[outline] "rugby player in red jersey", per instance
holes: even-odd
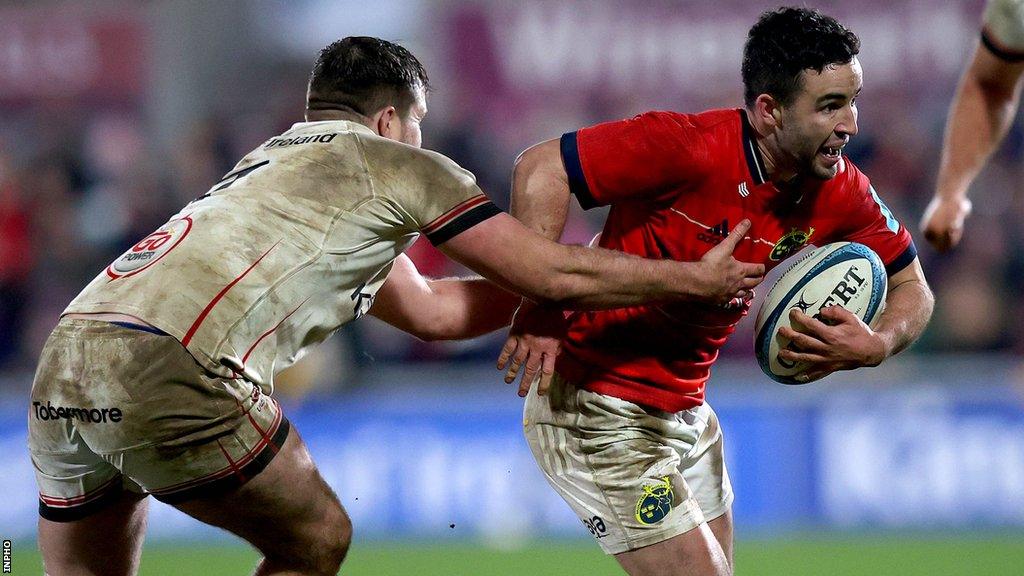
[[[862,86],[858,37],[833,19],[808,9],[784,8],[764,14],[749,32],[742,63],[746,107],[691,114],[655,112],[579,130],[529,148],[516,162],[511,213],[535,230],[555,240],[561,236],[571,193],[584,208],[611,205],[598,245],[646,257],[696,261],[740,224],[751,223],[733,252],[738,260],[775,266],[806,245],[855,240],[874,249],[885,263],[889,277],[887,308],[873,329],[841,307],[829,307],[814,318],[792,310],[793,330],[782,328],[797,349],[781,352],[785,359],[813,364],[801,378],[809,382],[835,371],[877,365],[918,338],[932,313],[933,298],[919,264],[911,236],[883,204],[866,178],[841,152],[857,131],[857,98]],[[723,306],[688,303],[637,307],[571,314],[557,361],[550,352],[551,330],[563,316],[543,309],[521,310],[498,364],[502,370],[509,361],[508,382],[525,366],[520,394],[526,394],[523,428],[534,455],[552,486],[563,496],[604,549],[631,575],[732,575],[732,491],[725,466],[722,435],[715,414],[705,401],[705,387],[719,350],[751,305],[748,297]],[[539,385],[529,388],[539,372]]]

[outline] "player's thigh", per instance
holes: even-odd
[[[524,413],[524,432],[534,456],[549,482],[577,514],[585,527],[607,554],[617,554],[650,546],[691,531],[705,523],[703,514],[681,472],[681,437],[688,434],[693,447],[701,436],[703,421],[694,421],[693,426],[671,415],[655,414],[625,401],[572,388],[556,377],[549,395],[540,398],[534,390],[528,395]],[[693,428],[685,432],[676,428]]]
[[[39,492],[39,545],[49,574],[131,574],[137,566],[145,525],[146,506],[142,490],[88,444],[83,434],[86,428],[110,427],[114,424],[97,409],[92,393],[98,391],[102,397],[107,390],[85,377],[79,328],[62,324],[50,336],[40,356],[40,363],[32,386],[28,426],[28,444]]]
[[[705,404],[697,410],[698,416],[707,422],[707,430],[714,431],[700,446],[704,450],[682,460],[680,470],[686,483],[702,511],[705,518],[729,559],[731,564],[733,547],[731,506],[734,498],[731,483],[725,461],[724,438],[719,428],[718,419],[711,407]]]
[[[734,567],[733,525],[731,509],[707,523],[715,537],[722,549],[728,561],[729,565]]]
[[[75,576],[80,575],[134,575],[138,570],[146,524],[147,502],[144,495],[122,489],[118,494],[109,499],[102,508],[80,519],[69,521],[54,521],[41,517],[39,521],[39,545],[43,558],[46,574]]]
[[[706,522],[691,530],[647,547],[616,554],[616,560],[630,576],[732,576],[731,566],[714,533]]]
[[[223,378],[208,372],[173,338],[94,321],[63,322],[55,332],[66,334],[71,343],[59,350],[85,349],[88,357],[53,363],[65,366],[81,366],[88,379],[86,387],[58,379],[48,379],[32,392],[38,423],[33,421],[34,455],[60,453],[64,464],[81,442],[89,449],[85,454],[113,468],[161,501],[181,507],[201,520],[239,533],[270,555],[294,550],[310,543],[321,544],[336,557],[340,540],[347,539],[350,525],[338,502],[315,469],[307,451],[275,400],[264,394],[259,386],[240,378]],[[116,406],[116,418],[83,417],[103,406],[111,414]],[[77,494],[59,495],[67,501],[78,503]],[[325,522],[320,532],[308,529],[308,525]],[[77,433],[66,437],[59,434],[71,428]],[[83,387],[88,393],[72,395]],[[81,439],[71,446],[67,439]]]
[[[733,574],[733,529],[731,507],[733,494],[724,459],[724,443],[718,428],[717,418],[708,405],[695,412],[696,417],[706,422],[704,438],[697,445],[705,450],[682,459],[678,468],[685,484],[700,508],[707,522],[694,529],[650,546],[618,554],[616,558],[626,571],[633,576],[671,576],[710,575],[716,576]]]
[[[346,548],[351,537],[351,524],[336,495],[322,478],[298,433],[292,429],[275,457],[263,471],[241,486],[225,493],[217,493],[172,503],[178,509],[206,523],[223,528],[247,540],[267,556],[277,558],[298,553],[308,553],[307,547]]]

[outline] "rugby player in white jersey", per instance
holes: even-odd
[[[370,37],[341,39],[321,52],[310,79],[305,120],[246,155],[227,176],[103,270],[68,307],[43,350],[33,387],[29,417],[30,449],[40,491],[39,543],[50,574],[132,574],[138,569],[149,493],[195,518],[243,537],[264,555],[256,574],[335,574],[350,545],[352,526],[336,496],[321,478],[306,448],[272,397],[273,376],[341,326],[367,312],[425,339],[473,336],[506,324],[518,298],[481,279],[434,281],[423,279],[402,252],[422,233],[448,255],[504,287],[542,303],[575,308],[617,307],[650,301],[693,300],[721,303],[744,297],[762,278],[763,266],[737,262],[730,251],[749,226],[737,225],[731,239],[696,263],[647,260],[608,251],[562,246],[531,232],[487,201],[471,174],[440,154],[420,149],[420,123],[426,112],[427,75],[416,58],[402,47]]]
[[[927,240],[941,253],[956,246],[962,237],[964,222],[971,211],[968,189],[991,155],[1006,135],[1015,118],[1024,81],[1024,0],[990,0],[984,12],[982,33],[969,67],[965,70],[948,116],[935,194],[922,217],[921,228]]]

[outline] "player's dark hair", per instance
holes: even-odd
[[[833,18],[807,8],[782,7],[764,13],[749,31],[743,54],[742,73],[745,104],[752,108],[759,94],[768,94],[783,104],[789,104],[801,88],[800,72],[810,69],[820,73],[829,64],[847,64],[859,53],[860,41],[858,37]]]
[[[333,43],[322,49],[314,65],[309,82],[308,110],[339,109],[367,116],[388,105],[394,105],[400,115],[404,115],[414,100],[417,88],[429,90],[428,78],[425,69],[415,56],[402,46],[375,37],[346,37]]]

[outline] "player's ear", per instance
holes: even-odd
[[[767,94],[760,94],[755,101],[753,110],[755,118],[763,125],[769,126],[774,128],[779,126],[781,122],[781,105],[776,99]]]
[[[397,127],[394,123],[398,122],[398,117],[396,108],[390,105],[383,108],[376,113],[373,118],[373,126],[379,135],[386,138],[396,139],[396,131]]]

